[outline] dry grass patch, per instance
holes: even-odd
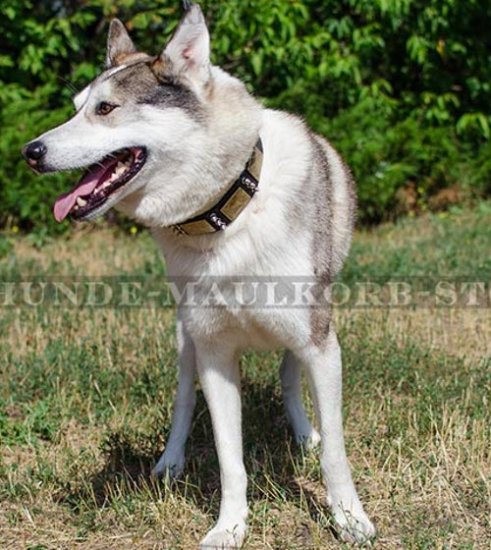
[[[149,471],[165,445],[170,426],[176,380],[173,313],[170,309],[52,308],[4,309],[0,342],[0,548],[30,550],[77,549],[191,549],[212,524],[219,507],[219,476],[209,416],[200,392],[190,444],[185,478],[170,486],[150,481]],[[379,528],[378,549],[488,549],[491,538],[490,510],[491,490],[489,399],[491,392],[490,357],[491,325],[488,309],[378,308],[335,311],[345,362],[345,421],[348,452],[363,502]],[[332,549],[341,547],[331,529],[316,452],[305,455],[293,445],[283,412],[278,381],[279,354],[247,354],[243,361],[244,389],[244,445],[251,507],[250,532],[245,548],[256,550]],[[486,211],[459,215],[442,220],[430,217],[358,235],[346,276],[349,281],[368,274],[410,274],[446,269],[447,275],[458,275],[458,266],[483,279],[489,273],[483,245],[490,219]],[[1,267],[7,272],[76,275],[153,274],[162,273],[157,254],[148,236],[128,237],[105,230],[80,230],[72,237],[51,242],[41,252],[19,239],[11,256]],[[444,249],[435,248],[433,242],[445,242]]]
[[[390,335],[403,345],[410,341],[417,341],[431,351],[452,355],[474,363],[491,356],[491,331],[490,314],[488,308],[415,308],[398,307],[389,309],[371,308],[360,310],[339,309],[334,313],[338,324],[345,325],[364,323],[369,325],[374,338],[386,337]]]

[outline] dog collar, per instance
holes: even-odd
[[[246,164],[245,168],[237,179],[233,181],[226,192],[216,204],[208,210],[181,223],[173,225],[172,228],[181,234],[190,235],[198,235],[214,233],[223,230],[235,220],[244,209],[257,191],[263,160],[263,149],[261,139],[258,139],[251,155]]]

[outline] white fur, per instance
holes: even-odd
[[[189,85],[196,91],[201,91],[203,86],[208,80],[210,76],[210,69],[209,56],[210,52],[209,35],[203,15],[199,7],[194,4],[183,19],[176,31],[172,39],[164,51],[164,55],[172,62],[174,71],[180,76],[184,78]]]
[[[85,105],[85,104],[90,94],[91,85],[87,86],[73,98],[73,102],[77,112],[78,111]]]
[[[208,68],[208,36],[204,20],[197,18],[181,26],[165,52],[193,84],[205,108],[206,123],[202,123],[184,110],[175,108],[159,109],[148,104],[115,109],[111,124],[92,115],[98,102],[112,97],[111,78],[97,81],[76,99],[78,113],[68,122],[40,137],[48,147],[47,160],[57,170],[89,164],[116,149],[132,146],[146,146],[150,157],[141,172],[109,200],[96,215],[113,206],[149,227],[166,260],[168,275],[199,279],[195,292],[203,298],[210,292],[212,277],[315,277],[316,255],[312,224],[305,219],[317,197],[309,189],[306,180],[313,162],[313,143],[303,122],[285,113],[262,109],[246,91],[243,84],[216,67]],[[240,389],[238,359],[242,349],[288,349],[280,371],[285,405],[297,442],[312,448],[322,440],[321,463],[334,516],[344,540],[362,542],[375,534],[359,500],[351,477],[344,447],[341,413],[341,361],[339,345],[332,327],[321,344],[313,342],[310,308],[268,308],[227,307],[221,308],[181,308],[178,312],[178,345],[180,374],[171,433],[164,453],[154,469],[154,474],[178,475],[184,467],[184,450],[195,402],[194,378],[197,371],[210,410],[221,473],[222,497],[218,521],[202,542],[202,548],[234,548],[242,545],[246,532],[247,507],[246,494],[247,480],[242,457]],[[240,174],[259,135],[265,151],[258,192],[237,219],[225,230],[212,235],[187,237],[175,234],[169,227],[207,209],[223,194],[229,182]],[[338,272],[349,248],[351,229],[349,219],[348,176],[337,153],[326,141],[316,137],[327,154],[334,200],[330,211],[331,242],[324,245],[333,249],[332,272]],[[310,424],[300,398],[300,374],[302,366],[308,373],[320,425],[320,435]],[[221,285],[224,295],[235,292],[231,285]],[[195,86],[210,77],[214,87]]]
[[[214,397],[222,403],[227,391],[233,392],[235,402],[211,410],[222,473],[223,491],[234,496],[223,500],[218,523],[211,533],[230,548],[234,539],[228,535],[234,524],[239,526],[237,541],[242,541],[245,485],[242,480],[243,470],[240,445],[230,434],[225,451],[221,450],[222,414],[228,431],[233,425],[240,434],[240,411],[236,401],[236,382],[230,387],[229,375],[236,372],[235,360],[229,360],[228,370],[222,362],[226,359],[211,352],[218,347],[222,353],[224,342],[236,352],[249,348],[270,349],[281,347],[289,348],[282,367],[282,387],[286,410],[297,441],[308,448],[315,447],[321,437],[323,444],[322,467],[328,487],[334,516],[344,540],[362,542],[373,536],[374,530],[360,503],[350,476],[342,435],[341,408],[341,363],[335,334],[331,333],[325,350],[318,350],[311,342],[309,309],[253,309],[217,310],[187,309],[179,313],[193,341],[206,352],[206,361],[213,374],[213,393],[204,392],[211,407]],[[165,256],[169,276],[202,277],[202,296],[208,292],[207,276],[313,276],[312,235],[299,216],[292,215],[303,202],[301,183],[308,168],[310,150],[303,125],[296,119],[278,112],[264,110],[260,132],[265,151],[259,191],[246,209],[226,231],[212,236],[187,238],[173,235],[169,230],[155,228],[152,233]],[[346,176],[342,173],[334,152],[330,148],[335,196],[334,238],[339,241],[335,246],[339,252],[334,261],[338,271],[349,246],[350,228],[342,228],[347,222]],[[320,405],[317,410],[321,426],[321,436],[310,425],[301,402],[299,378],[301,364],[305,366],[310,375],[313,394]],[[163,465],[169,465],[167,450],[156,469],[161,473]],[[204,362],[199,372],[202,383],[206,365]]]

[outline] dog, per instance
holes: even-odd
[[[333,147],[323,138],[309,130],[298,116],[263,108],[239,80],[210,63],[210,38],[203,13],[197,4],[190,4],[170,41],[159,56],[151,56],[137,50],[122,22],[116,19],[110,23],[105,70],[73,99],[77,113],[69,120],[26,144],[22,152],[30,167],[41,173],[89,167],[77,185],[55,201],[55,219],[91,220],[114,208],[149,228],[166,261],[168,276],[193,279],[197,295],[208,295],[212,280],[220,279],[223,293],[228,294],[233,279],[311,278],[326,288],[341,268],[349,249],[355,217],[356,193],[351,173]],[[164,452],[153,470],[154,475],[178,476],[184,468],[185,448],[195,404],[195,377],[197,373],[211,415],[221,477],[221,501],[218,521],[201,542],[201,548],[240,548],[246,535],[248,510],[246,495],[247,480],[242,454],[239,355],[245,349],[286,349],[279,372],[285,408],[296,441],[309,449],[321,442],[321,465],[333,517],[342,541],[368,543],[376,533],[360,502],[352,478],[344,447],[341,406],[341,353],[329,307],[247,307],[222,305],[215,307],[176,307],[179,378],[171,430]],[[300,382],[302,369],[307,372],[320,430],[313,429],[302,404]]]

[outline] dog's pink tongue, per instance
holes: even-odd
[[[75,188],[70,191],[70,192],[60,195],[55,202],[53,210],[54,216],[57,222],[63,221],[67,216],[75,204],[78,197],[82,197],[92,193],[108,168],[105,166],[99,166],[96,170],[85,175]]]

